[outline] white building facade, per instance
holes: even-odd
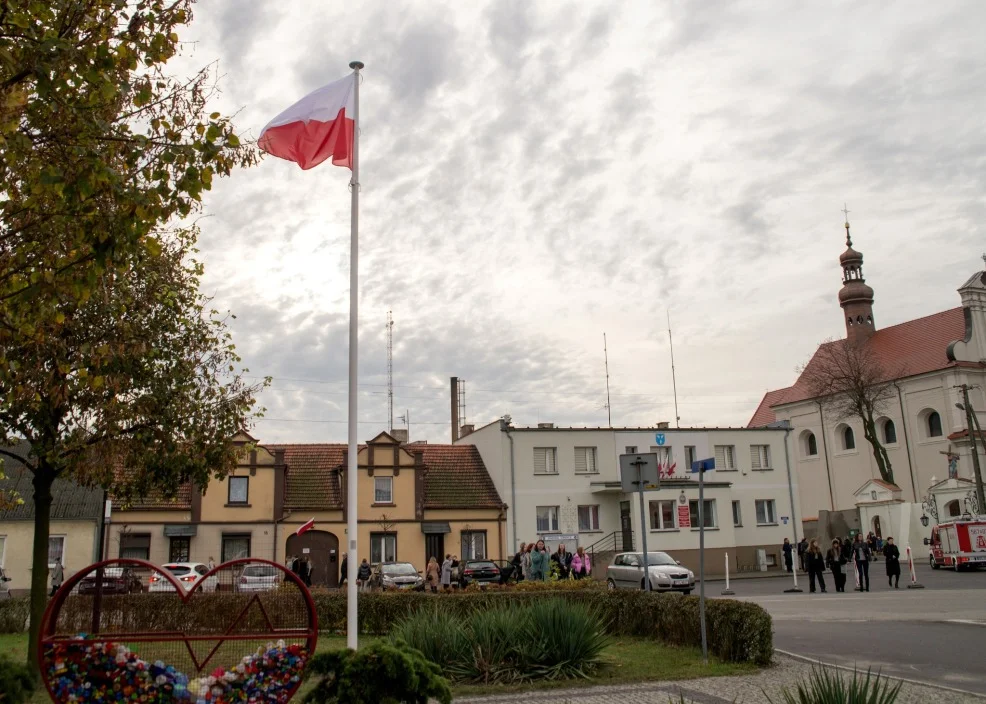
[[[711,574],[723,573],[727,556],[732,572],[779,568],[782,564],[781,545],[785,536],[795,542],[795,526],[799,524],[791,503],[798,491],[785,449],[785,431],[776,429],[688,429],[666,428],[622,429],[555,428],[547,424],[530,428],[515,428],[500,420],[460,437],[458,444],[475,444],[507,507],[507,546],[515,550],[520,543],[544,539],[551,550],[563,542],[570,551],[580,545],[607,556],[616,550],[642,550],[640,497],[637,493],[625,494],[620,486],[619,457],[623,453],[654,452],[662,466],[661,489],[644,493],[644,511],[648,549],[667,551],[692,569],[698,568],[698,480],[688,469],[694,460],[715,457],[717,469],[706,475],[706,570]]]

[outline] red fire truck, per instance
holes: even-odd
[[[944,566],[959,571],[965,569],[974,569],[978,567],[986,567],[986,519],[981,517],[973,520],[958,520],[937,525],[933,528],[930,540],[925,538],[925,543],[930,546],[929,563],[934,570]]]

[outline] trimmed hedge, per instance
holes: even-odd
[[[700,647],[699,597],[628,590],[609,591],[583,588],[494,591],[432,595],[418,592],[368,593],[359,596],[360,631],[367,634],[387,634],[393,624],[422,609],[441,605],[443,611],[460,616],[505,605],[549,597],[559,597],[598,609],[607,621],[607,630],[611,635],[652,637],[672,645]],[[165,594],[147,594],[124,597],[103,597],[104,621],[118,627],[203,631],[228,620],[228,614],[242,595],[218,593],[198,595],[185,609],[166,608],[176,597]],[[765,665],[772,661],[772,617],[757,604],[723,599],[706,599],[706,613],[709,650],[724,660]],[[314,596],[321,632],[344,632],[346,620],[346,594],[341,592],[315,591]],[[28,612],[27,599],[18,598],[0,601],[0,632],[24,632]],[[88,630],[86,601],[65,607],[59,620],[59,630]]]

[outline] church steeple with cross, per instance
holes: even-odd
[[[875,326],[872,307],[874,299],[873,289],[866,284],[863,275],[863,254],[853,249],[847,207],[844,207],[847,250],[840,257],[840,264],[843,270],[843,286],[839,293],[839,301],[844,313],[848,340],[855,342],[866,341],[875,331]]]

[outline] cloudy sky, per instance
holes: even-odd
[[[978,268],[986,237],[986,44],[986,3],[703,3],[355,2],[200,2],[180,66],[197,67],[218,59],[222,91],[217,106],[237,113],[239,131],[254,138],[270,118],[311,90],[344,75],[352,58],[367,64],[361,90],[360,439],[370,438],[387,425],[386,314],[393,310],[395,417],[409,410],[412,438],[439,442],[449,438],[449,376],[466,379],[467,421],[481,424],[509,412],[517,424],[606,425],[603,332],[608,339],[614,425],[650,425],[674,417],[666,311],[671,312],[681,425],[744,425],[766,389],[788,386],[820,340],[841,334],[838,257],[844,248],[843,203],[848,203],[855,246],[865,254],[865,276],[876,292],[876,324],[885,326],[959,305],[955,288]],[[270,158],[218,184],[207,199],[201,244],[208,293],[238,316],[232,330],[251,374],[275,378],[261,399],[268,412],[254,432],[263,442],[345,441],[348,297],[349,171],[327,164],[305,173],[290,163]]]

